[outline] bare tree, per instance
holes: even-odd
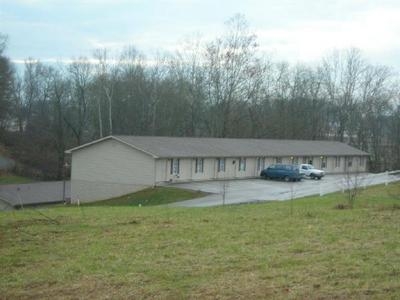
[[[182,51],[177,52],[176,56],[170,61],[171,75],[173,81],[176,82],[176,88],[184,100],[185,106],[187,109],[185,111],[185,127],[184,134],[188,136],[196,136],[201,134],[201,129],[205,127],[203,115],[205,107],[204,103],[205,95],[204,89],[205,79],[205,74],[202,59],[202,43],[200,37],[196,35],[196,37],[186,40],[184,48]]]
[[[19,76],[15,78],[13,87],[12,92],[13,92],[12,97],[12,107],[17,124],[19,133],[22,134],[24,130],[25,122],[25,110],[24,101],[23,88],[23,84],[22,80]]]
[[[347,198],[348,205],[351,209],[353,208],[358,195],[360,194],[361,190],[361,188],[365,179],[362,177],[360,172],[358,168],[352,172],[348,171],[345,173],[345,177],[343,179],[344,188]]]
[[[99,88],[103,90],[107,100],[108,106],[108,119],[109,135],[113,135],[113,103],[115,91],[120,70],[118,64],[115,59],[113,60],[108,58],[108,49],[99,49],[95,51],[94,56],[98,61],[97,64],[97,75],[100,84]],[[99,124],[99,128],[101,138],[102,136],[102,126],[100,102],[98,102]]]
[[[373,170],[382,170],[380,161],[385,159],[384,144],[385,116],[391,111],[390,100],[393,99],[393,91],[386,83],[390,80],[391,74],[390,70],[386,67],[372,66],[367,66],[363,74],[360,88],[362,97],[360,108],[360,115],[358,119],[359,128],[358,133],[359,142],[358,146],[364,150],[370,152],[372,161],[375,163],[371,165]]]
[[[7,44],[7,36],[0,33],[0,127],[3,128],[5,127],[8,120],[9,120],[9,116],[11,105],[12,90],[13,86],[14,78],[14,71],[10,61],[7,57],[3,55],[5,49]]]
[[[92,79],[92,68],[90,63],[86,58],[82,57],[70,64],[68,71],[69,71],[72,88],[72,98],[69,104],[68,113],[64,117],[64,119],[73,133],[76,139],[76,142],[79,146],[82,142],[83,134],[86,128],[88,120],[88,86]]]
[[[50,78],[51,82],[51,97],[52,105],[54,110],[53,117],[53,124],[52,129],[54,133],[55,141],[55,147],[57,151],[57,178],[59,179],[63,178],[65,156],[66,144],[65,132],[64,123],[64,107],[69,95],[69,83],[65,77],[61,69],[53,71]]]
[[[4,52],[7,47],[8,41],[8,36],[0,32],[0,55],[3,55]]]
[[[124,48],[119,58],[120,64],[119,89],[115,91],[117,94],[115,98],[116,105],[114,105],[115,113],[119,118],[114,127],[120,132],[123,132],[131,134],[137,134],[142,132],[142,125],[144,116],[143,112],[145,111],[144,107],[146,103],[145,89],[146,85],[146,76],[145,72],[146,68],[146,64],[144,56],[132,46]]]
[[[351,143],[354,131],[352,127],[352,114],[357,98],[357,89],[359,84],[359,80],[364,68],[364,62],[361,56],[361,52],[357,49],[350,49],[343,53],[335,52],[329,57],[323,60],[323,79],[324,86],[331,102],[335,104],[336,108],[336,116],[332,125],[336,128],[335,133],[337,138],[341,141],[345,141],[345,133],[347,133]]]
[[[232,136],[235,123],[233,121],[233,114],[235,105],[246,96],[246,92],[245,87],[248,80],[253,75],[252,71],[255,63],[255,50],[257,47],[255,36],[249,32],[248,24],[242,15],[237,15],[227,22],[228,28],[227,33],[221,38],[219,38],[207,45],[205,57],[205,67],[207,71],[207,96],[210,107],[209,115],[210,134],[215,136],[224,137]]]

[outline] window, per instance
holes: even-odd
[[[282,163],[282,158],[281,157],[277,157],[275,158],[276,162],[277,163]]]
[[[218,158],[217,161],[217,166],[218,172],[225,172],[225,158]]]
[[[170,174],[179,174],[179,159],[174,158],[176,159],[171,159],[170,162],[171,162],[170,167]]]
[[[359,160],[359,167],[364,167],[365,165],[365,157],[360,157]]]
[[[239,158],[239,171],[245,171],[246,169],[246,158]]]
[[[260,157],[258,158],[257,159],[257,168],[258,172],[259,170],[263,170],[265,167],[265,159]]]
[[[353,163],[353,159],[352,158],[348,158],[348,167],[351,168]]]
[[[202,158],[196,158],[195,163],[195,173],[203,173],[204,159]]]
[[[340,158],[341,157],[337,156],[335,158],[335,166],[336,168],[340,168]]]
[[[302,160],[303,164],[308,164],[312,165],[313,163],[312,157],[308,157],[304,156]]]
[[[321,169],[322,169],[326,168],[327,160],[327,158],[322,156],[321,157]]]

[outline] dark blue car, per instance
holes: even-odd
[[[273,164],[275,165],[271,165],[267,168],[261,171],[260,175],[262,178],[269,179],[281,179],[287,181],[300,181],[302,177],[299,171],[299,166],[297,165],[285,164]]]

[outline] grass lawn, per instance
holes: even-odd
[[[200,191],[195,191],[175,188],[173,187],[156,187],[154,188],[149,188],[141,191],[126,195],[106,200],[93,202],[84,204],[86,206],[150,206],[166,204],[205,196],[208,194]]]
[[[9,299],[65,299],[88,298],[100,299],[143,298],[174,299],[190,298],[207,299],[256,298],[293,299],[347,299],[351,298],[400,299],[400,183],[366,189],[356,201],[354,209],[336,209],[337,204],[345,203],[344,195],[340,193],[289,201],[207,208],[190,208],[119,206],[97,206],[63,207],[0,213],[0,298]]]
[[[5,184],[19,184],[30,183],[34,182],[34,180],[29,178],[15,175],[7,174],[3,174],[1,175],[0,176],[0,185]]]

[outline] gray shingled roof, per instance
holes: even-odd
[[[355,156],[369,155],[367,153],[343,143],[332,141],[281,140],[263,139],[241,139],[219,138],[199,138],[177,137],[130,136],[113,136],[116,138],[136,148],[144,151],[157,157],[162,157],[166,158],[171,157],[234,157],[281,156]]]

